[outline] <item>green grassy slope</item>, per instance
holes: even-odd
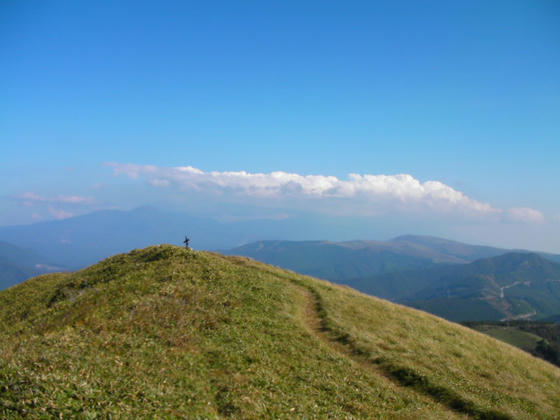
[[[506,321],[504,322],[465,322],[464,325],[520,348],[538,357],[560,366],[560,325],[553,323],[529,321]]]
[[[261,264],[244,258],[192,251],[170,246],[157,246],[113,257],[87,269],[71,274],[53,274],[34,278],[0,293],[0,418],[246,418],[533,418],[555,418],[560,411],[560,399],[556,387],[560,380],[560,370],[517,349],[476,332],[421,312],[362,295],[352,290]]]
[[[504,327],[488,325],[485,325],[475,328],[479,331],[505,342],[520,348],[526,351],[530,352],[536,348],[537,344],[541,339],[540,337],[532,333],[526,332],[513,327],[504,326]]]

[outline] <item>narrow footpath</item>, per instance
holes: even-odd
[[[473,418],[485,420],[507,420],[512,418],[502,413],[494,411],[488,411],[478,407],[470,401],[464,399],[452,391],[433,384],[426,378],[420,376],[404,368],[387,364],[380,360],[372,360],[368,353],[358,348],[350,341],[346,340],[342,337],[336,338],[325,326],[325,319],[321,315],[324,311],[318,296],[314,291],[303,285],[294,283],[304,298],[305,303],[301,309],[300,318],[305,329],[318,340],[344,357],[359,365],[363,369],[374,375],[386,377],[397,386],[411,389],[441,404],[450,410],[450,417],[456,417]]]

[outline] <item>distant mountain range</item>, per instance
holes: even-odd
[[[353,278],[394,271],[431,267],[436,263],[429,258],[423,257],[413,250],[393,249],[381,242],[371,241],[338,242],[322,241],[260,241],[222,252],[229,255],[241,255],[301,273],[338,282]]]
[[[500,248],[467,244],[435,237],[425,236],[405,235],[386,241],[359,240],[342,242],[322,241],[259,241],[221,252],[230,255],[241,255],[298,272],[338,282],[346,282],[351,280],[353,284],[369,282],[368,277],[374,275],[434,267],[443,264],[466,264],[482,258],[487,258],[505,254],[513,251]],[[560,262],[560,255],[541,253],[538,254],[552,261]],[[377,291],[382,297],[395,298],[394,294]]]
[[[529,251],[520,251],[518,257],[511,255],[506,259],[525,258],[539,258],[526,264],[542,266],[540,271],[507,270],[507,261],[500,260],[472,263],[479,260],[493,258],[513,252],[506,249],[466,244],[435,237],[406,235],[386,241],[359,240],[342,242],[322,241],[258,241],[224,251],[225,254],[246,256],[301,273],[349,285],[367,293],[420,308],[454,320],[495,320],[525,316],[534,318],[559,316],[556,301],[554,276],[544,277],[546,273],[555,273],[555,266],[546,264],[560,261],[560,256],[541,253],[529,257]],[[180,213],[163,212],[148,206],[130,211],[102,211],[78,217],[23,226],[0,227],[0,268],[0,288],[5,288],[29,277],[63,267],[74,270],[115,254],[157,243],[180,243],[187,233],[196,249],[222,249],[266,235],[282,236],[282,230],[312,235],[318,225],[311,223],[307,227],[304,219],[281,221],[259,220],[226,222]]]
[[[27,249],[31,249],[54,263],[71,268],[81,268],[114,254],[159,243],[181,244],[184,235],[189,235],[193,248],[212,250],[233,248],[241,244],[249,244],[226,252],[235,252],[268,262],[281,261],[288,268],[333,280],[381,273],[398,269],[422,268],[437,263],[466,263],[481,258],[499,255],[509,251],[504,249],[469,245],[438,238],[422,236],[404,236],[388,241],[354,241],[344,242],[310,241],[259,241],[263,238],[283,239],[287,236],[293,239],[316,238],[328,231],[334,236],[342,237],[348,234],[340,231],[328,230],[321,220],[312,220],[304,215],[277,220],[263,219],[220,221],[183,212],[169,212],[150,207],[143,207],[128,211],[105,210],[62,220],[35,223],[30,225],[0,227],[0,240]],[[342,258],[342,265],[348,263],[354,265],[361,260],[373,257],[379,261],[367,262],[363,268],[323,268],[327,261],[340,267],[338,257]],[[291,254],[297,254],[305,248],[312,259],[304,264],[292,263],[295,258]],[[333,249],[326,262],[322,255],[328,247]],[[560,263],[560,256],[545,255],[555,259]],[[343,273],[336,274],[337,269]]]
[[[537,319],[550,317],[560,313],[560,264],[552,262],[536,254],[518,253],[509,253],[497,257],[482,259],[466,265],[458,265],[397,273],[371,278],[372,282],[399,284],[408,286],[415,285],[395,299],[406,304],[435,314],[454,321],[477,320]]]
[[[111,210],[95,212],[87,215],[70,218],[64,220],[43,222],[29,225],[0,227],[0,239],[19,246],[35,250],[46,258],[59,264],[73,268],[81,268],[114,254],[160,242],[180,241],[188,225],[184,223],[179,228],[178,221],[167,215],[162,215],[157,210],[149,208],[141,208],[131,211],[121,211]]]
[[[0,290],[21,282],[30,277],[54,271],[60,271],[62,267],[50,265],[45,258],[40,256],[34,251],[18,247],[12,244],[0,241]]]
[[[151,207],[142,207],[130,211],[112,210],[105,210],[62,220],[40,222],[29,225],[0,227],[0,241],[4,241],[20,247],[34,250],[49,260],[61,265],[76,269],[95,263],[102,259],[115,254],[155,244],[165,243],[181,245],[185,234],[190,237],[192,247],[196,249],[214,250],[230,248],[266,237],[282,239],[288,236],[293,239],[316,238],[327,229],[321,220],[311,220],[307,215],[298,215],[285,219],[271,219],[263,218],[231,220],[220,221],[210,217],[203,217],[183,212],[174,212],[164,211]],[[341,231],[333,231],[334,236]]]

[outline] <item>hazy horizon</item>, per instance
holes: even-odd
[[[89,221],[91,216],[113,212],[125,215],[137,213],[151,214],[153,224],[157,226],[165,225],[165,218],[173,215],[173,222],[169,222],[166,227],[166,235],[171,239],[165,242],[182,246],[183,234],[189,234],[189,228],[183,230],[175,229],[176,234],[170,238],[169,231],[175,228],[178,220],[182,220],[189,226],[189,222],[203,220],[211,221],[216,224],[210,226],[206,224],[200,229],[195,229],[197,239],[206,234],[213,236],[215,246],[201,246],[196,240],[190,244],[197,249],[224,250],[259,241],[328,241],[337,242],[360,241],[389,241],[404,236],[417,236],[438,238],[466,244],[492,247],[515,251],[520,250],[559,254],[555,249],[542,249],[517,246],[497,242],[484,242],[456,236],[446,236],[433,231],[412,230],[384,229],[375,228],[361,231],[362,221],[334,216],[317,217],[311,213],[299,213],[289,218],[226,218],[210,217],[206,214],[198,214],[181,211],[167,210],[150,205],[146,205],[127,210],[119,209],[106,209],[62,219],[47,220],[25,224],[17,224],[0,226],[0,241],[3,241],[2,228],[24,228],[36,225],[49,225],[49,222],[60,222],[76,218]],[[73,222],[71,226],[77,231],[88,227],[94,229],[103,227],[99,226],[80,225]],[[249,228],[244,240],[234,239],[243,237],[243,228]],[[220,234],[227,233],[227,239],[220,243]],[[144,244],[156,244],[158,236]],[[72,243],[61,238],[69,247]],[[71,230],[66,230],[68,235],[72,234]],[[145,223],[149,224],[149,219],[144,219]],[[103,219],[95,222],[103,224]]]

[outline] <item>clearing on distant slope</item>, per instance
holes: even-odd
[[[87,269],[71,274],[53,274],[34,278],[0,293],[0,418],[78,417],[85,418],[194,418],[467,418],[507,419],[512,418],[557,418],[560,408],[557,386],[560,380],[560,370],[513,347],[428,314],[360,294],[356,291],[238,257],[229,257],[170,246],[156,246],[112,257]]]

